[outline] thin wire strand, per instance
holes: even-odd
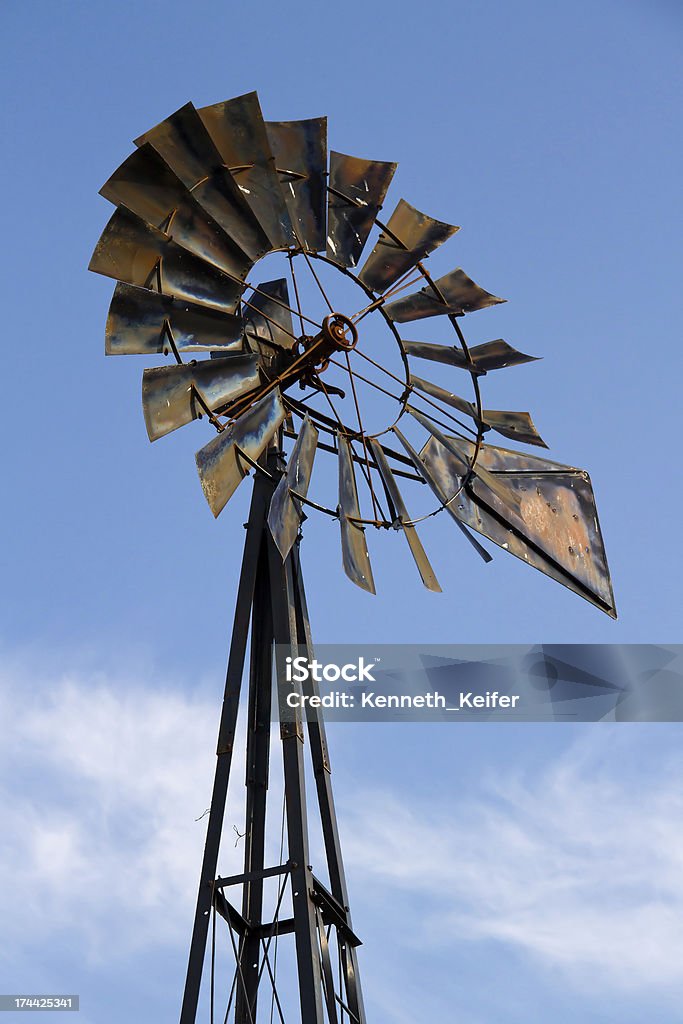
[[[404,387],[408,387],[414,395],[416,391],[409,382],[407,384],[390,371],[377,362],[357,347],[353,351],[355,352],[382,372]],[[432,400],[423,394],[417,395],[421,400],[435,408],[441,413],[446,415],[475,436],[478,436],[477,432],[446,412]]]
[[[273,1019],[275,992],[275,979],[277,971],[278,942],[279,934],[276,930],[274,947],[273,970],[274,974],[273,981],[273,992],[271,998],[270,1024],[272,1024]],[[286,805],[286,801],[284,791],[283,793],[280,840],[279,861],[281,865],[283,856],[284,846],[285,819]]]
[[[335,312],[315,270],[308,254],[305,249],[302,249],[302,253],[308,265],[310,271],[331,313]]]
[[[302,309],[294,267],[294,259],[292,254],[289,254],[290,273],[291,273],[298,314],[300,321],[302,337],[305,334],[304,321],[302,313]]]
[[[318,378],[323,392],[338,423],[344,436],[349,436],[349,441],[352,446],[352,438],[348,435],[346,426],[343,423],[330,397],[322,379]],[[359,460],[358,464],[363,474],[365,480],[372,494],[372,484],[370,478],[370,467],[366,468],[362,461]]]
[[[215,983],[215,965],[216,943],[216,913],[215,904],[212,898],[212,926],[211,949],[211,964],[210,987],[210,1024],[214,1024]]]
[[[411,393],[414,399],[421,400],[436,408],[445,416],[453,422],[476,437],[476,431],[469,427],[453,415],[425,397],[424,395],[416,390],[414,386],[409,384],[407,388]],[[380,385],[354,370],[353,375],[358,379],[390,398],[399,403],[403,401],[403,398],[398,396],[384,388]],[[333,358],[330,358],[330,363],[345,372],[349,372],[345,366]],[[468,439],[458,431],[453,431],[467,441]],[[446,429],[453,430],[450,424]]]
[[[235,941],[232,924],[229,919],[227,920],[231,942],[236,961],[239,979],[241,981],[243,990],[244,997],[251,1024],[255,1024],[248,997],[247,988],[242,969],[240,958]]]

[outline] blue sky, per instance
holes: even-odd
[[[0,840],[5,958],[0,988],[82,991],[84,1021],[110,1024],[143,1003],[159,1021],[177,1013],[203,829],[217,717],[249,484],[214,523],[196,480],[193,453],[207,438],[200,423],[149,446],[139,400],[140,360],[103,358],[103,328],[112,285],[85,270],[110,207],[96,192],[142,132],[191,98],[199,106],[255,89],[272,120],[327,115],[333,149],[400,163],[390,194],[463,228],[431,263],[441,273],[458,264],[508,303],[465,319],[473,343],[500,336],[544,360],[485,379],[489,406],[530,409],[555,458],[590,470],[621,615],[617,623],[503,553],[484,567],[442,516],[422,533],[445,594],[423,591],[397,535],[369,537],[379,597],[357,591],[342,574],[336,524],[310,517],[303,552],[315,636],[322,642],[680,642],[680,179],[680,7],[668,2],[545,3],[280,5],[35,2],[2,7],[3,239],[1,252],[5,349],[2,662],[2,800],[8,827]],[[639,1021],[656,1006],[659,1021],[674,1022],[683,984],[680,951],[680,726],[340,727],[331,736],[357,928],[365,939],[362,967],[370,1020],[411,1021],[426,997],[431,1016],[474,1024],[556,1021]]]

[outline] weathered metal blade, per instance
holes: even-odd
[[[326,186],[327,162],[327,117],[296,121],[280,122],[266,122],[267,133],[295,234],[299,242],[314,253],[324,250],[326,245]]]
[[[373,249],[358,275],[361,282],[374,291],[382,292],[454,234],[460,228],[432,218],[422,213],[405,201],[401,199]]]
[[[202,402],[212,411],[259,386],[258,357],[253,354],[234,354],[217,359],[173,365],[144,370],[142,382],[142,404],[149,440],[153,441],[202,416],[206,412]]]
[[[116,205],[124,206],[145,221],[162,230],[179,245],[229,274],[244,279],[251,266],[251,261],[192,197],[183,184],[156,151],[148,143],[128,157],[100,190],[100,194]]]
[[[519,442],[546,448],[548,447],[538,432],[528,412],[519,411],[487,410],[482,411],[483,422],[502,435]]]
[[[197,467],[205,496],[214,516],[218,516],[248,471],[250,466],[239,458],[239,449],[255,462],[276,433],[285,416],[285,410],[279,390],[275,389],[266,395],[223,431],[214,438],[196,454]]]
[[[414,387],[438,401],[442,402],[452,407],[478,422],[478,418],[475,406],[471,402],[428,381],[411,374],[410,377],[410,384]]]
[[[467,490],[463,490],[454,506],[454,513],[471,528],[573,591],[611,616],[616,617],[613,592],[590,479],[584,471],[493,446],[483,446],[478,458],[489,471],[499,473],[518,494],[523,524],[521,528],[504,520]],[[419,457],[443,489],[450,490],[460,478],[460,464],[438,439],[430,438]]]
[[[477,494],[484,488],[484,496],[498,512],[520,525],[518,518],[520,513],[519,496],[507,486],[506,481],[490,473],[477,459],[471,470],[472,476],[470,485]],[[450,452],[460,467],[460,475],[464,476],[470,473],[471,461],[474,449],[469,443],[445,434],[425,415],[407,405],[406,410]]]
[[[538,360],[540,358],[524,354],[515,349],[501,338],[469,349],[470,362],[460,348],[436,344],[410,341],[401,341],[407,356],[413,356],[452,365],[479,373]]]
[[[397,515],[397,521],[403,531],[423,582],[427,589],[436,592],[441,592],[441,588],[414,526],[408,525],[410,518],[397,483],[382,447],[378,439],[370,438],[369,443],[381,477]]]
[[[291,349],[296,342],[291,313],[289,308],[289,297],[286,279],[282,278],[274,281],[259,283],[254,290],[243,299],[243,314],[247,339],[255,339],[264,343],[268,346],[283,349]]]
[[[469,278],[461,268],[456,269],[434,282],[443,297],[443,302],[430,286],[426,286],[419,291],[398,299],[384,306],[384,310],[389,317],[396,322],[402,323],[438,315],[453,314],[458,316],[507,301],[486,291]]]
[[[106,355],[170,353],[171,345],[166,331],[170,330],[176,349],[180,352],[218,351],[219,353],[242,350],[243,319],[238,316],[226,314],[205,306],[201,306],[142,288],[120,283],[115,288],[109,310],[105,333],[105,351]]]
[[[375,217],[381,208],[390,183],[397,167],[396,163],[366,160],[331,151],[328,202],[327,257],[348,268],[356,266],[373,225]]]
[[[156,290],[230,313],[235,312],[243,287],[217,269],[176,244],[166,234],[151,226],[129,211],[122,207],[113,214],[97,244],[89,265],[90,270],[126,283]]]
[[[235,179],[247,203],[269,239],[271,248],[282,248],[294,243],[292,224],[280,186],[257,93],[250,93],[199,109],[198,113],[209,132],[223,160]]]
[[[484,426],[495,430],[499,433],[520,442],[548,448],[536,429],[528,412],[493,410],[483,410],[480,418],[473,404],[457,395],[430,382],[411,374],[410,381],[414,387],[435,399],[456,409]]]
[[[339,485],[339,516],[340,520],[343,567],[348,578],[361,588],[371,593],[376,594],[374,581],[363,527],[352,520],[361,518],[357,489],[349,441],[340,433],[338,437]]]
[[[254,262],[270,249],[268,238],[258,223],[233,177],[223,164],[223,160],[197,111],[189,102],[168,118],[135,140],[137,146],[150,143],[192,193],[194,199],[205,209],[247,256]]]
[[[392,430],[403,446],[419,474],[429,486],[441,504],[445,506],[446,510],[451,516],[460,530],[482,559],[487,563],[492,561],[492,556],[472,535],[459,519],[453,508],[453,501],[457,488],[448,494],[443,491],[425,464],[421,459],[410,443],[395,425]]]
[[[294,491],[303,497],[307,496],[319,433],[307,414],[302,423],[298,437],[289,459],[286,471],[280,480],[271,500],[268,517],[268,524],[273,538],[284,561],[295,543],[303,517],[301,502],[290,492]]]

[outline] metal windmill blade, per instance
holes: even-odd
[[[327,150],[327,118],[266,121],[255,91],[197,109],[189,102],[143,134],[100,191],[116,207],[95,249],[89,268],[116,281],[105,330],[105,354],[155,356],[164,364],[143,370],[143,415],[151,442],[200,420],[192,429],[207,432],[195,456],[201,487],[214,517],[220,515],[246,476],[253,480],[217,752],[217,764],[180,1023],[195,1024],[210,925],[221,915],[231,930],[235,960],[235,1019],[241,1024],[258,1020],[259,990],[267,963],[262,949],[268,935],[295,936],[297,1002],[305,1024],[335,1024],[339,1010],[357,1024],[367,1024],[359,978],[357,952],[332,797],[324,724],[314,702],[291,716],[279,705],[288,849],[284,864],[268,865],[268,794],[274,666],[281,650],[311,661],[313,651],[299,550],[307,514],[321,513],[337,521],[342,568],[353,585],[373,595],[376,590],[368,543],[403,536],[398,553],[430,592],[442,590],[422,539],[432,517],[445,512],[484,562],[492,557],[477,535],[537,569],[612,617],[617,613],[590,479],[583,470],[487,443],[491,431],[524,445],[547,447],[528,412],[488,407],[481,396],[487,374],[536,361],[501,338],[469,347],[461,326],[463,315],[505,302],[476,283],[460,268],[433,276],[426,263],[446,259],[444,246],[459,229],[399,199],[386,224],[379,217],[397,164]],[[243,676],[249,658],[244,872],[226,879],[217,869]],[[307,828],[303,753],[304,717],[319,806],[327,885],[312,872]],[[401,325],[435,317],[444,331],[441,343],[403,338]],[[368,427],[380,397],[392,410],[385,422]],[[266,878],[278,883],[279,897],[268,910]],[[336,474],[313,472],[327,456],[337,460]],[[309,701],[318,693],[310,679],[300,689]],[[241,910],[229,900],[232,885],[241,889]],[[285,889],[292,913],[281,917]],[[349,281],[358,291],[349,309]],[[343,306],[335,287],[344,280]],[[256,266],[267,255],[267,273]]]
[[[590,479],[586,471],[529,455],[487,445],[480,450],[478,461],[494,476],[505,481],[519,495],[520,513],[513,522],[467,484],[463,487],[453,512],[464,524],[569,588],[611,616],[616,617],[614,597]],[[462,482],[462,464],[433,436],[420,453],[420,458],[445,495],[459,489]],[[466,458],[471,449],[470,443],[455,439]],[[524,527],[519,528],[520,516]]]

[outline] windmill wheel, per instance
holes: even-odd
[[[366,535],[368,527],[402,531],[426,587],[441,590],[415,528],[418,521],[446,510],[485,561],[491,557],[472,534],[477,532],[615,617],[614,599],[590,481],[585,471],[483,442],[490,431],[523,444],[546,447],[528,412],[486,409],[482,403],[480,381],[489,372],[534,360],[500,339],[468,348],[460,323],[461,317],[504,301],[478,285],[460,267],[434,279],[424,261],[459,229],[422,213],[401,198],[386,222],[378,218],[397,165],[330,152],[328,163],[326,118],[281,122],[264,122],[256,92],[197,110],[189,103],[135,141],[137,147],[100,190],[117,207],[95,249],[89,268],[117,280],[106,326],[106,354],[165,355],[166,365],[143,371],[143,410],[150,440],[155,440],[196,419],[205,418],[216,433],[196,455],[202,488],[216,517],[249,471],[268,473],[263,453],[274,444],[290,451],[270,505],[269,526],[284,560],[295,542],[306,506],[339,519],[344,570],[355,584],[375,593]],[[338,492],[330,502],[312,501],[309,486],[318,449],[338,458]],[[435,316],[443,323],[443,342],[407,340],[404,325]],[[397,479],[432,493],[430,511],[411,519]],[[369,425],[361,389],[387,399],[391,407],[386,423]],[[285,261],[286,277],[265,281],[251,273],[272,252]],[[385,347],[373,350],[377,321],[394,347],[396,366],[388,368]],[[332,270],[345,287],[342,301],[328,282]],[[439,383],[422,375],[431,362]],[[374,234],[374,243],[363,263],[361,255]]]

